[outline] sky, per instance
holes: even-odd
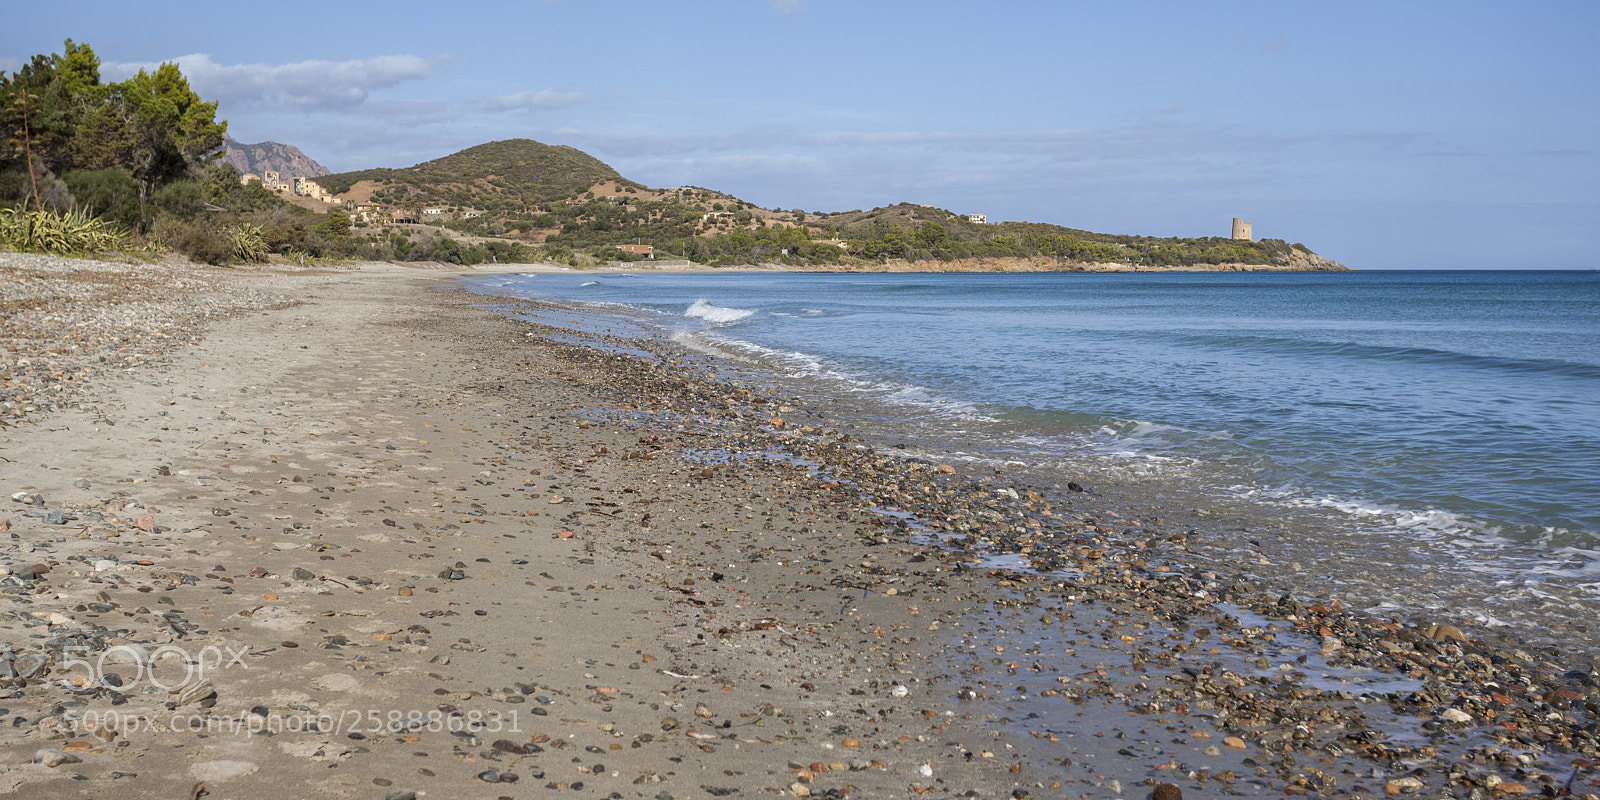
[[[13,70],[37,53],[60,52],[65,38],[93,46],[107,81],[174,60],[239,141],[291,143],[333,171],[409,166],[489,141],[522,137],[580,148],[645,185],[709,187],[768,208],[839,212],[911,201],[1000,220],[1043,222],[1102,232],[1163,236],[1228,236],[1233,216],[1253,221],[1255,236],[1298,242],[1354,268],[1600,268],[1600,9],[1594,0],[1509,2],[1042,2],[907,0],[572,0],[346,3],[26,3],[9,10],[0,37],[0,69]]]

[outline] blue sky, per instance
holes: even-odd
[[[146,64],[175,60],[243,142],[290,142],[334,171],[414,164],[490,140],[523,137],[581,148],[648,186],[698,185],[726,191],[762,206],[836,212],[909,200],[987,216],[1141,235],[1226,235],[1234,215],[1253,221],[1257,236],[1295,240],[1355,268],[1600,268],[1600,90],[1600,2],[1354,2],[946,2],[942,0],[547,0],[543,2],[399,2],[381,3],[28,3],[9,11],[0,38],[0,69],[13,69],[34,53],[58,52],[66,37],[93,45],[110,80]]]

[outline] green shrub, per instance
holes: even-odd
[[[228,262],[234,252],[233,243],[227,231],[217,230],[205,220],[187,220],[163,214],[156,220],[151,234],[153,239],[197,262],[220,265]]]
[[[117,167],[95,170],[75,170],[64,173],[61,177],[78,203],[86,207],[96,215],[116,222],[129,229],[137,226],[139,219],[138,182],[126,171]]]
[[[177,217],[188,218],[197,216],[204,212],[208,201],[205,187],[197,182],[184,180],[169,183],[156,190],[151,199],[152,207]]]

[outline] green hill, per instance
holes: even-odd
[[[381,186],[371,199],[376,202],[398,206],[446,206],[506,214],[525,212],[539,205],[580,195],[596,184],[610,180],[637,188],[606,164],[570,146],[548,145],[523,138],[487,143],[408,168],[397,169],[381,168],[333,174],[317,181],[335,196],[346,192],[360,181],[373,181]]]

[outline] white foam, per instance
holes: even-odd
[[[714,324],[722,325],[734,323],[745,319],[757,313],[757,310],[749,310],[719,307],[710,304],[702,298],[697,300],[685,310],[684,316],[701,319]]]
[[[692,347],[697,345],[705,352],[723,355],[728,358],[746,363],[760,364],[794,377],[819,377],[840,378],[844,377],[826,368],[820,359],[809,354],[766,347],[742,340],[710,333],[687,335],[675,334],[673,339],[687,344]]]
[[[684,331],[679,331],[672,334],[670,338],[674,342],[690,350],[717,358],[753,365],[759,364],[757,360],[728,348],[720,346],[722,343],[707,339],[696,334]]]
[[[585,287],[599,285],[599,281],[589,281],[581,284],[580,283],[580,287]]]
[[[1553,555],[1557,558],[1565,559],[1564,563],[1552,563],[1540,566],[1533,571],[1538,574],[1588,583],[1600,578],[1600,555],[1595,551],[1572,547],[1564,547],[1554,550]]]
[[[992,419],[981,415],[973,404],[946,397],[924,387],[899,383],[864,380],[830,365],[821,358],[810,354],[767,347],[743,340],[709,332],[693,333],[678,332],[671,337],[673,341],[702,353],[745,363],[758,364],[790,377],[819,379],[834,382],[845,392],[872,395],[892,404],[927,409],[947,418],[986,420]]]

